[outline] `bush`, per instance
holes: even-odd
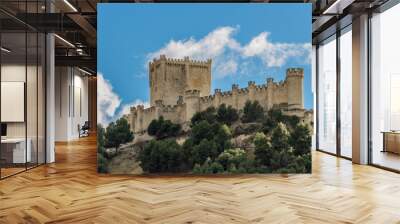
[[[212,124],[216,122],[217,120],[216,113],[216,109],[213,107],[208,107],[205,111],[197,112],[195,113],[191,119],[191,126],[193,126],[197,124],[202,121],[206,121],[210,124]]]
[[[232,164],[236,166],[234,167],[238,167],[246,161],[247,157],[246,153],[243,149],[237,148],[233,149],[227,149],[218,156],[217,161],[223,166],[225,170],[228,170],[229,166],[230,168]]]
[[[115,147],[117,151],[119,147],[122,144],[132,141],[134,138],[133,134],[130,130],[130,126],[125,118],[119,118],[115,123],[111,122],[108,126],[104,135],[105,139],[104,143],[107,148]]]
[[[147,129],[147,133],[152,136],[155,136],[160,128],[161,126],[161,121],[162,123],[164,119],[162,116],[158,119],[153,119],[150,123]]]
[[[211,140],[205,139],[204,139],[197,145],[193,146],[191,155],[191,163],[194,164],[199,163],[197,164],[202,164],[209,158],[213,159],[217,157],[219,153],[218,152],[218,148],[215,142]]]
[[[311,136],[310,131],[306,125],[304,124],[298,124],[294,129],[290,136],[290,145],[293,147],[295,155],[303,155],[311,152]]]
[[[97,172],[100,173],[108,173],[108,163],[107,159],[102,155],[104,154],[98,153],[97,154]]]
[[[225,104],[221,104],[218,109],[216,115],[217,121],[230,125],[234,122],[238,120],[239,116],[237,110],[229,106],[227,108]]]
[[[289,133],[286,127],[286,125],[280,122],[279,122],[277,126],[272,130],[271,142],[271,146],[274,152],[275,151],[280,151],[284,150],[289,149]]]
[[[149,143],[145,145],[144,149],[139,152],[138,160],[140,161],[140,165],[144,171],[153,173],[156,172],[177,172],[182,170],[183,158],[183,152],[179,144],[175,141],[171,139],[164,140],[157,140],[159,141],[153,140],[149,142]]]
[[[160,118],[156,120],[157,119],[152,120],[149,125],[147,131],[149,135],[154,136],[158,139],[162,139],[170,137],[173,137],[178,136],[181,130],[181,125],[172,123],[170,120],[166,120],[161,116]]]
[[[266,136],[262,133],[256,133],[253,142],[255,146],[255,150],[254,155],[255,153],[255,158],[258,164],[265,166],[270,166],[270,159],[272,155],[272,150],[271,145],[269,141]]]
[[[267,134],[270,134],[272,130],[273,129],[277,126],[279,122],[284,123],[288,128],[292,129],[298,125],[300,121],[299,117],[295,115],[284,115],[281,109],[277,108],[272,108],[267,112],[267,116],[265,116],[262,122],[263,126],[263,132]]]
[[[105,143],[105,130],[101,124],[98,124],[97,127],[97,145],[98,149],[104,147]]]
[[[215,129],[219,127],[216,125],[212,125],[206,121],[204,120],[195,124],[192,128],[191,134],[190,136],[191,140],[192,138],[193,144],[198,144],[204,139],[209,139],[207,140],[213,139],[214,135],[214,134],[216,131]]]
[[[224,172],[224,168],[223,167],[220,163],[216,162],[214,162],[210,165],[210,169],[211,173],[215,174],[218,173],[222,173]]]
[[[290,116],[287,116],[285,117],[286,121],[286,125],[293,129],[300,123],[300,118],[298,116],[294,115]]]
[[[211,160],[212,159],[208,158],[207,159],[201,166],[198,164],[195,165],[192,171],[195,174],[210,174],[223,173],[224,171],[224,169],[222,165],[217,162],[211,162]]]
[[[217,144],[218,150],[218,154],[222,152],[226,149],[231,148],[231,144],[230,140],[232,136],[232,134],[228,126],[226,125],[218,125],[214,127],[213,141]]]
[[[262,106],[260,105],[258,101],[250,102],[252,101],[246,101],[243,111],[242,122],[246,123],[259,121],[263,119],[264,115],[264,110]]]

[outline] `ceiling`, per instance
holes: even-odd
[[[1,0],[0,5],[0,19],[2,31],[6,33],[17,33],[23,31],[27,28],[32,31],[47,32],[53,32],[58,35],[55,39],[56,51],[56,65],[80,66],[96,74],[96,66],[97,48],[96,44],[97,36],[97,16],[96,7],[97,3],[124,3],[147,2],[184,2],[176,0],[110,0],[47,0],[47,5],[45,0]],[[252,0],[250,2],[261,3],[259,2],[280,3],[312,3],[312,30],[313,42],[318,42],[318,40],[335,31],[334,27],[339,21],[356,15],[367,10],[372,9],[382,4],[388,0],[266,0]],[[193,0],[188,2],[217,2],[214,0],[205,0],[199,1]],[[219,0],[218,2],[233,2],[231,1]],[[249,2],[247,1],[238,0],[234,2]]]

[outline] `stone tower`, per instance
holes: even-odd
[[[186,109],[185,114],[185,118],[188,122],[190,120],[195,113],[200,111],[200,91],[198,90],[187,90],[185,91],[184,100],[186,104],[185,110]]]
[[[286,77],[288,96],[288,109],[304,109],[304,88],[303,84],[304,74],[304,70],[301,68],[289,68],[286,73]]]
[[[199,90],[201,96],[205,96],[210,95],[211,85],[211,59],[204,61],[199,61],[189,60],[189,56],[182,59],[172,59],[168,58],[164,55],[160,55],[160,59],[154,59],[149,64],[150,97],[150,106],[155,106],[155,102],[161,99],[164,105],[176,105],[179,98],[184,96],[186,90]]]

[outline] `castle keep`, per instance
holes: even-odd
[[[217,107],[222,104],[230,105],[238,110],[242,110],[247,100],[254,101],[256,100],[267,110],[275,106],[282,108],[286,114],[296,115],[305,120],[312,120],[312,112],[304,110],[303,87],[304,72],[302,68],[287,68],[285,80],[278,83],[274,82],[272,78],[268,78],[265,84],[261,85],[256,85],[254,81],[249,81],[247,88],[239,88],[238,84],[233,84],[230,91],[223,92],[219,89],[215,89],[213,94],[211,94],[211,60],[203,61],[196,61],[190,60],[187,56],[183,59],[170,59],[165,57],[165,55],[161,55],[159,59],[155,59],[149,63],[150,107],[145,109],[143,105],[135,107],[131,107],[130,113],[126,116],[134,133],[140,133],[146,131],[148,126],[152,120],[161,116],[172,121],[172,122],[182,124],[184,128],[189,123],[192,116],[198,111],[202,111],[211,106]]]

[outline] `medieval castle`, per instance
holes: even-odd
[[[190,60],[188,56],[183,59],[168,59],[165,55],[161,55],[159,59],[154,59],[149,65],[150,107],[145,109],[143,105],[131,108],[130,113],[126,116],[134,133],[141,133],[146,131],[148,126],[153,119],[157,119],[161,116],[172,121],[172,122],[182,124],[185,128],[193,115],[198,111],[202,111],[211,106],[217,107],[222,104],[230,105],[238,110],[242,110],[247,100],[253,101],[257,100],[266,110],[276,106],[281,108],[287,114],[299,116],[304,121],[309,123],[312,119],[312,111],[304,110],[303,99],[303,85],[304,73],[302,68],[291,68],[287,69],[285,80],[278,83],[274,82],[272,78],[266,79],[266,84],[260,85],[256,85],[254,81],[249,81],[247,88],[241,88],[237,85],[233,83],[231,91],[222,92],[220,89],[215,89],[215,93],[211,95],[211,60],[203,61],[198,61]]]

